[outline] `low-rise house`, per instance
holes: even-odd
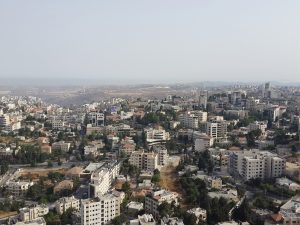
[[[10,194],[16,197],[23,196],[34,183],[33,182],[19,181],[8,181],[6,184],[6,191]]]
[[[136,145],[134,141],[131,137],[125,137],[125,138],[121,140],[119,147],[119,152],[121,152],[127,155],[130,155],[134,150],[135,152]]]
[[[77,211],[78,211],[80,207],[80,203],[78,199],[77,199],[73,196],[69,197],[65,197],[61,198],[55,202],[55,208],[57,213],[61,215],[62,214],[68,209],[71,208]]]
[[[283,188],[294,191],[300,190],[300,185],[294,182],[287,178],[277,178],[276,181],[276,185]]]
[[[176,205],[178,201],[178,194],[175,192],[173,192],[167,191],[163,189],[158,191],[153,191],[146,196],[145,201],[145,210],[147,213],[151,213],[155,218],[158,218],[159,217],[158,206],[164,202],[167,202],[171,204],[173,201]]]
[[[20,220],[24,222],[31,221],[43,216],[49,213],[49,209],[48,206],[44,205],[37,205],[27,208],[22,208],[18,211],[20,211],[19,216]]]
[[[159,224],[164,225],[185,225],[183,222],[183,220],[176,217],[170,218],[165,217],[161,219],[161,223]]]
[[[89,156],[90,155],[95,157],[99,155],[99,153],[97,147],[92,145],[88,145],[84,147],[84,154],[85,156]]]
[[[221,178],[206,176],[208,177],[204,177],[206,178],[204,179],[208,187],[212,189],[218,189],[218,190],[222,189],[222,180]]]
[[[129,202],[126,206],[126,207],[128,211],[128,212],[133,213],[137,213],[142,210],[144,209],[144,204],[140,202],[136,202],[133,201]]]
[[[46,225],[46,222],[44,218],[43,217],[39,217],[33,220],[22,222],[18,222],[14,225]]]
[[[237,192],[238,191],[234,189],[224,188],[224,189],[217,191],[213,192],[209,192],[208,194],[210,198],[220,198],[222,197],[230,201],[238,202],[239,200]]]
[[[154,187],[154,184],[150,181],[152,180],[145,180],[147,179],[143,180],[144,181],[138,184],[138,188],[145,189],[150,189]]]
[[[156,223],[152,215],[150,214],[145,214],[143,215],[138,215],[138,218],[133,220],[130,220],[129,224],[132,225],[156,225]]]
[[[64,141],[60,141],[58,142],[54,142],[52,145],[52,150],[59,150],[63,152],[68,152],[70,148],[71,144]]]
[[[190,209],[186,212],[193,215],[197,218],[196,222],[197,224],[201,221],[202,221],[206,222],[207,220],[207,211],[205,209],[199,208],[192,208],[194,209]]]

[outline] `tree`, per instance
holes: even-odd
[[[0,175],[4,175],[8,170],[9,169],[9,165],[7,161],[3,161],[1,164]]]
[[[161,203],[158,207],[158,211],[161,217],[165,217],[166,216],[171,215],[172,210],[171,205],[172,204],[168,204],[170,203],[164,201],[164,202]]]
[[[246,135],[247,143],[248,147],[254,147],[255,145],[255,140],[256,140],[260,137],[261,133],[261,130],[259,129],[251,131]]]
[[[109,224],[114,225],[121,225],[125,223],[126,221],[126,219],[124,215],[121,215],[116,217],[111,221],[111,223]]]
[[[72,215],[75,210],[74,208],[68,208],[61,216],[61,224],[68,224],[72,225],[73,224]]]
[[[194,214],[184,213],[183,218],[183,220],[184,224],[193,225],[197,225],[197,218]]]
[[[158,184],[160,181],[160,171],[157,169],[154,170],[154,175],[152,177],[151,182],[156,183],[154,184]]]
[[[56,213],[50,211],[47,215],[44,216],[45,220],[47,225],[60,225],[61,223],[60,216]]]
[[[122,191],[123,191],[127,194],[129,194],[131,189],[130,184],[127,180],[126,182],[122,184]]]
[[[53,164],[51,160],[50,159],[47,163],[48,168],[49,167],[53,167]]]

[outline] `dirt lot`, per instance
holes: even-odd
[[[17,212],[16,211],[12,212],[8,212],[0,211],[0,219],[3,219],[8,217],[17,215]]]
[[[40,177],[47,177],[49,172],[58,172],[64,174],[65,174],[66,170],[67,169],[58,169],[52,168],[48,168],[46,169],[39,169],[41,170],[36,169],[24,170],[25,171],[20,173],[21,177],[26,180],[35,180],[39,178]]]
[[[178,177],[177,178],[175,167],[174,167],[170,165],[169,166],[163,167],[160,172],[161,179],[160,180],[160,186],[165,189],[167,190],[177,192],[181,197],[182,190],[179,184]]]

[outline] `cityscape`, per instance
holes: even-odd
[[[300,1],[260,0],[243,1],[237,0],[216,1],[212,0],[111,0],[107,1],[95,0],[47,0],[0,0],[0,225],[300,225],[300,9]]]
[[[1,143],[0,147],[1,167],[1,199],[0,208],[1,224],[130,224],[134,225],[209,224],[298,224],[300,220],[300,157],[299,152],[300,117],[299,113],[300,87],[275,86],[268,82],[260,85],[237,85],[213,86],[205,88],[201,85],[142,85],[134,90],[126,86],[101,93],[97,101],[69,106],[64,106],[44,101],[39,97],[29,95],[15,96],[9,91],[1,97],[0,109]],[[84,95],[84,90],[73,88],[78,92],[76,96]],[[86,100],[78,97],[77,102]]]

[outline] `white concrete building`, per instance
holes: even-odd
[[[92,125],[92,127],[97,127],[104,126],[105,117],[103,113],[95,112],[92,112],[88,113],[88,123]]]
[[[122,197],[118,196],[113,193],[109,193],[92,199],[85,199],[81,200],[80,214],[81,220],[81,225],[104,225],[109,224],[110,221],[116,217],[120,215],[120,205],[122,202]]]
[[[64,141],[60,141],[58,142],[54,142],[52,145],[52,150],[59,150],[63,152],[68,152],[70,148],[71,144]]]
[[[10,119],[9,115],[5,114],[1,115],[0,116],[0,127],[5,127],[9,125],[10,123]]]
[[[277,178],[276,181],[276,185],[280,187],[285,188],[285,189],[295,191],[300,190],[300,185],[287,178]]]
[[[283,205],[280,207],[280,211],[276,214],[272,214],[270,217],[271,218],[266,219],[264,225],[296,225],[300,224],[300,198],[299,196],[295,196],[295,197],[291,199]]]
[[[20,222],[18,222],[14,225],[46,225],[46,221],[45,220],[43,217],[39,217],[33,220],[28,221],[24,222],[26,221]]]
[[[121,140],[119,147],[119,151],[121,154],[121,152],[127,155],[128,157],[134,150],[135,152],[136,145],[134,141],[131,137],[125,137],[125,138]]]
[[[77,211],[79,210],[80,204],[79,200],[77,199],[73,196],[69,197],[65,197],[58,199],[55,203],[55,208],[57,213],[61,215],[62,214],[68,209],[71,208]]]
[[[205,134],[204,134],[200,136],[199,135],[195,136],[194,141],[194,147],[195,151],[204,151],[212,146],[213,146],[214,142],[214,139],[212,137]]]
[[[57,120],[55,119],[51,121],[52,126],[52,130],[53,129],[61,130],[64,129],[65,125],[65,122],[61,120]]]
[[[165,217],[161,219],[161,221],[160,225],[186,225],[183,222],[183,220],[179,218],[175,217],[169,218],[171,217]]]
[[[151,213],[155,218],[158,218],[159,217],[158,206],[164,202],[167,202],[171,204],[173,202],[175,202],[176,205],[178,202],[178,194],[175,192],[174,192],[167,191],[163,189],[158,191],[153,191],[145,197],[145,210],[147,213]]]
[[[249,127],[249,131],[257,130],[261,130],[262,135],[264,135],[266,131],[267,127],[268,121],[256,121],[254,122],[249,124],[248,129]]]
[[[158,127],[157,129],[153,128],[145,128],[144,130],[146,137],[147,144],[150,146],[157,144],[167,143],[165,142],[168,140],[170,140],[170,136],[168,131],[167,133],[162,127]]]
[[[229,157],[229,172],[233,175],[239,175],[243,177],[243,179],[248,180],[254,178],[259,178],[263,179],[274,178],[282,176],[285,168],[285,159],[279,158],[276,154],[266,151],[252,150],[248,150],[250,151],[232,152]]]
[[[215,139],[226,138],[227,136],[227,128],[228,124],[227,121],[221,120],[220,121],[208,122],[206,122],[205,127],[206,134],[214,138]]]
[[[154,170],[159,168],[159,158],[157,153],[151,152],[144,152],[144,150],[140,150],[142,151],[135,151],[130,155],[129,162],[132,166],[133,165],[142,170],[150,171],[154,171]]]
[[[27,221],[31,221],[43,216],[49,213],[49,209],[48,206],[44,205],[37,205],[32,207],[26,208],[22,208],[18,210],[20,211],[19,216],[20,220],[25,222]]]
[[[132,225],[156,225],[156,222],[151,214],[146,214],[142,215],[138,215],[138,218],[133,220],[130,220],[129,224]]]
[[[87,156],[91,155],[96,157],[99,153],[97,147],[97,146],[92,145],[88,145],[84,147],[84,155]]]
[[[17,181],[8,181],[6,184],[6,191],[10,194],[16,197],[24,195],[28,190],[34,183],[33,182]]]
[[[166,147],[161,145],[156,145],[158,146],[153,146],[153,150],[158,154],[158,164],[161,166],[163,166],[167,164],[168,162],[169,157],[167,148]]]
[[[205,209],[199,208],[194,208],[190,209],[186,212],[192,215],[195,215],[196,219],[197,217],[196,224],[197,224],[201,221],[202,221],[206,222],[207,220],[207,211]]]
[[[194,114],[193,114],[190,112],[186,112],[184,113],[179,115],[179,120],[181,125],[184,127],[193,129],[197,129],[199,126],[199,121],[198,117]]]
[[[105,194],[110,190],[112,182],[114,181],[119,174],[120,168],[120,163],[118,162],[113,162],[111,163],[101,167],[92,173],[91,177],[91,181],[89,185],[89,197],[94,198],[92,197],[97,197],[101,195]]]

